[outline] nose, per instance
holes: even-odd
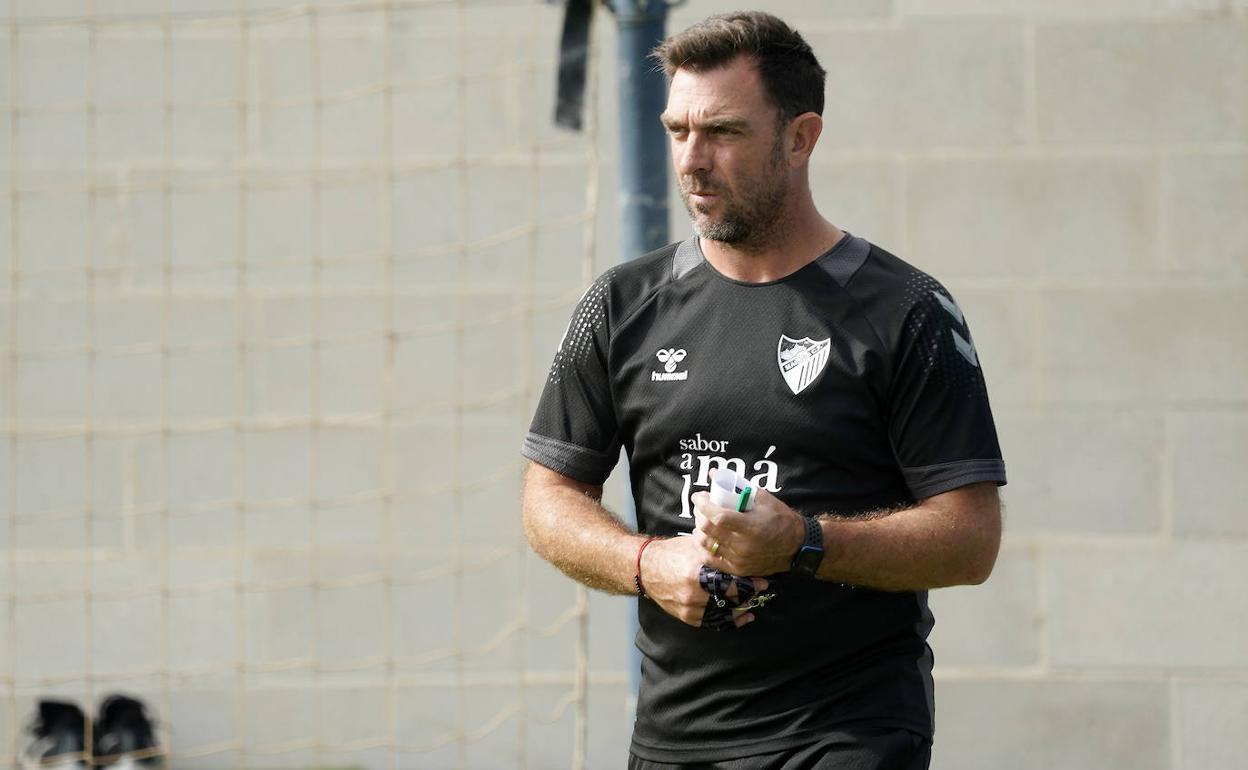
[[[711,155],[708,141],[696,132],[690,132],[682,142],[677,142],[674,147],[675,161],[676,170],[679,176],[688,176],[700,172],[706,172],[711,170]]]

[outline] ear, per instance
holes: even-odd
[[[808,112],[797,116],[791,120],[787,129],[788,151],[787,155],[791,168],[806,165],[822,131],[823,121],[821,116],[813,112]]]

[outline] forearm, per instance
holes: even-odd
[[[526,477],[522,502],[524,531],[535,552],[571,578],[591,588],[614,594],[630,594],[635,592],[634,577],[637,551],[644,538],[628,530],[620,520],[600,504],[601,488],[587,485],[553,484],[543,480],[551,471],[534,466]]]
[[[818,579],[889,591],[925,590],[931,588],[982,583],[989,575],[996,558],[1000,537],[999,518],[995,526],[991,517],[960,516],[934,506],[922,504],[912,508],[862,519],[826,516],[821,519],[825,556],[817,573]]]

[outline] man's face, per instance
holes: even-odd
[[[790,170],[787,163],[776,109],[765,94],[753,61],[740,56],[724,67],[698,72],[679,68],[672,78],[667,105],[661,119],[669,135],[675,171],[685,205],[700,236],[727,244],[756,245],[768,237],[781,213],[790,183]]]

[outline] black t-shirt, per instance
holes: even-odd
[[[1005,483],[1005,472],[978,358],[962,312],[945,289],[930,276],[862,239],[847,234],[831,250],[780,281],[753,284],[729,280],[706,262],[695,237],[604,272],[581,299],[560,345],[523,450],[525,457],[582,482],[600,484],[626,448],[640,531],[664,536],[688,533],[693,527],[691,493],[708,488],[710,469],[732,466],[806,516],[827,512],[850,516],[900,506],[974,482]],[[933,623],[925,592],[884,592],[786,575],[778,579],[778,596],[741,630],[719,633],[686,625],[646,599],[639,602],[642,679],[631,751],[655,761],[718,760],[784,749],[851,726],[899,726],[932,737],[932,654],[925,641]]]

